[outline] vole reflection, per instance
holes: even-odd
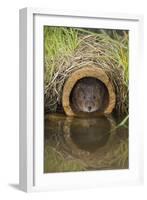
[[[109,121],[106,117],[98,117],[100,118],[90,119],[74,119],[70,124],[70,136],[72,140],[77,146],[78,148],[91,152],[93,152],[99,148],[104,146],[107,142],[109,138],[110,134],[111,125]]]

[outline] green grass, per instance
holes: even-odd
[[[107,58],[109,58],[117,62],[119,66],[122,66],[124,70],[124,80],[127,86],[128,84],[129,75],[128,56],[129,52],[128,51],[128,35],[124,30],[123,34],[124,33],[123,37],[118,34],[117,31],[113,31],[113,37],[112,37],[108,34],[106,30],[101,30],[101,32],[100,33],[96,33],[85,29],[72,28],[60,27],[51,27],[45,26],[44,29],[44,43],[45,57],[48,61],[49,63],[48,67],[50,73],[47,74],[52,75],[54,69],[58,66],[55,66],[55,61],[59,58],[69,56],[73,54],[75,50],[81,42],[78,36],[79,32],[87,34],[96,35],[97,35],[99,41],[103,44],[107,44]]]
[[[55,59],[53,58],[59,56],[62,54],[64,55],[64,54],[68,55],[72,53],[78,45],[78,33],[76,30],[76,29],[71,28],[53,27],[49,27],[45,26],[44,29],[45,47],[45,55],[50,57],[51,59]]]
[[[126,128],[128,127],[128,122],[129,124],[128,119],[129,121],[129,115],[125,116],[125,117],[117,126],[117,128],[122,127],[122,126]]]
[[[48,76],[46,79],[48,83],[51,79],[56,67],[59,67],[57,66],[56,65],[57,61],[63,57],[63,58],[71,55],[78,46],[79,42],[78,37],[78,32],[77,30],[72,28],[56,27],[51,27],[45,26],[44,29],[44,47],[46,63],[47,67],[44,69],[48,70],[46,71],[46,75]]]
[[[77,69],[81,66],[93,62],[100,66],[109,73],[115,87],[117,95],[117,101],[116,108],[119,113],[124,113],[128,114],[128,96],[129,74],[128,58],[129,50],[128,42],[129,40],[129,36],[127,31],[105,30],[100,29],[98,30],[76,28],[58,27],[53,27],[45,26],[44,29],[44,67],[45,71],[44,76],[45,84],[45,102],[49,102],[50,105],[46,105],[47,110],[52,112],[56,112],[57,107],[57,103],[61,104],[61,93],[64,83],[66,79],[72,71]],[[96,53],[99,51],[101,53]]]

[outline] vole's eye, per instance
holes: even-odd
[[[93,99],[96,99],[96,96],[93,96]]]

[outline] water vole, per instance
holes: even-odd
[[[106,95],[106,88],[104,84],[96,78],[86,77],[87,78],[80,79],[75,85],[72,91],[71,97],[71,101],[73,106],[76,111],[83,112],[87,112],[89,113],[97,111],[102,111],[103,107],[104,100]]]

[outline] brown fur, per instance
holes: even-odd
[[[84,78],[78,81],[74,87],[72,93],[72,98],[71,100],[73,105],[77,111],[82,112],[89,112],[89,113],[102,110],[102,106],[103,104],[106,91],[106,89],[103,83],[100,81],[94,78],[86,77],[88,78]]]

